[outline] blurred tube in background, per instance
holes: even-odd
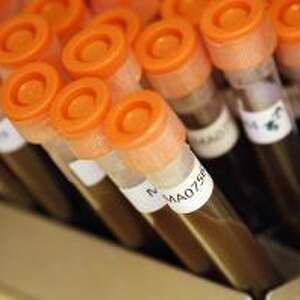
[[[202,33],[211,57],[215,65],[224,71],[232,86],[237,92],[241,100],[238,104],[245,131],[250,141],[256,146],[261,165],[285,222],[299,235],[300,229],[299,215],[300,211],[300,163],[299,159],[300,143],[290,111],[288,102],[280,81],[277,70],[272,57],[276,44],[276,35],[271,18],[266,8],[266,3],[261,1],[245,0],[241,1],[233,0],[222,0],[209,6],[202,20]]]
[[[121,7],[127,7],[131,9],[137,13],[141,19],[144,24],[148,23],[154,19],[157,16],[159,8],[159,0],[142,0],[144,1],[138,0],[89,0],[92,10],[96,13],[100,13],[112,8]]]
[[[24,9],[24,13],[25,12],[38,15],[44,17],[49,23],[51,28],[55,33],[63,44],[64,44],[78,31],[85,27],[91,16],[91,14],[84,0],[30,0]]]

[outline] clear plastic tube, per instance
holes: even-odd
[[[265,2],[245,0],[240,1],[230,0],[212,3],[208,8],[203,18],[201,27],[208,50],[215,65],[222,69],[233,88],[237,91],[240,98],[239,109],[244,128],[249,140],[256,145],[257,151],[261,165],[283,217],[292,230],[299,233],[300,191],[299,183],[300,177],[300,163],[298,159],[300,144],[289,103],[281,84],[272,56],[276,46],[276,33]],[[236,24],[231,24],[232,12],[236,19]],[[215,22],[216,18],[220,21]]]
[[[99,167],[95,161],[89,160],[78,160],[63,142],[59,138],[55,138],[43,144],[44,148],[69,181],[75,186],[113,233],[122,243],[129,247],[135,248],[139,248],[148,243],[146,234],[147,230],[138,215],[121,195],[118,190],[107,177],[104,171]]]
[[[122,102],[117,103],[107,119],[106,128],[107,136],[124,160],[130,167],[143,173],[152,184],[156,186],[168,203],[169,207],[180,216],[203,246],[211,258],[231,284],[237,288],[250,291],[257,294],[275,285],[279,279],[278,275],[265,252],[244,224],[237,216],[222,194],[214,184],[210,176],[191,151],[185,144],[185,133],[183,125],[159,95],[150,91],[141,91],[124,98]]]
[[[166,242],[187,268],[196,273],[202,274],[208,271],[211,267],[210,261],[202,247],[175,212],[174,212],[167,206],[167,202],[161,196],[156,188],[141,174],[127,167],[120,159],[114,151],[104,156],[100,157],[97,161],[128,199],[155,229]]]

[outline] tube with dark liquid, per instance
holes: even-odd
[[[204,273],[210,268],[210,262],[199,242],[193,236],[189,230],[179,217],[167,207],[166,202],[157,191],[140,173],[130,169],[124,165],[117,155],[112,149],[103,132],[103,124],[112,106],[110,91],[104,82],[99,79],[93,78],[84,78],[73,82],[68,85],[57,95],[56,100],[53,106],[52,119],[54,126],[71,148],[78,159],[94,159],[106,172],[122,193],[128,200],[146,219],[166,242],[188,268],[197,273]]]
[[[300,161],[299,157],[300,143],[290,111],[288,101],[282,88],[272,56],[276,45],[276,35],[264,1],[248,0],[239,1],[231,0],[223,0],[209,6],[202,20],[202,31],[211,57],[216,66],[223,70],[231,84],[236,90],[241,100],[239,104],[240,115],[247,135],[250,141],[255,144],[261,165],[273,193],[274,198],[286,223],[290,225],[290,228],[298,234],[300,233]],[[235,15],[236,24],[229,21]],[[218,17],[219,22],[215,22]]]
[[[128,165],[144,174],[153,185],[157,187],[167,201],[170,208],[180,216],[203,246],[211,258],[231,284],[238,289],[250,291],[257,294],[275,285],[278,281],[278,277],[274,268],[264,250],[258,243],[244,224],[235,213],[222,194],[214,184],[210,176],[185,143],[185,131],[183,125],[159,95],[150,91],[140,91],[126,97],[114,107],[107,120],[106,127],[106,133],[111,142],[118,150],[121,156]]]
[[[13,75],[9,79],[3,91],[3,108],[10,119],[18,129],[29,142],[42,145],[60,169],[82,194],[120,241],[131,247],[142,247],[147,241],[147,236],[144,231],[146,225],[137,213],[130,207],[114,185],[110,181],[105,175],[104,171],[93,160],[78,160],[64,143],[60,139],[52,127],[50,121],[50,113],[56,95],[63,86],[62,80],[55,68],[45,63],[32,63],[20,69]]]
[[[136,53],[152,86],[164,96],[185,124],[188,130],[188,139],[194,152],[201,160],[222,190],[232,202],[234,206],[253,230],[262,229],[267,218],[264,212],[268,211],[263,193],[245,170],[249,161],[254,160],[251,149],[239,131],[237,124],[225,104],[211,77],[212,67],[196,30],[186,20],[176,19],[158,21],[148,26],[140,36],[136,44]],[[228,173],[229,168],[231,172],[229,177]]]

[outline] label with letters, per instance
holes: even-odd
[[[191,146],[195,152],[199,157],[207,159],[211,159],[219,157],[227,153],[234,147],[238,140],[239,136],[239,130],[227,107],[224,107],[220,115],[214,123],[207,127],[202,129],[196,130],[188,130],[188,136]]]
[[[241,109],[240,113],[244,128],[248,137],[253,143],[260,144],[271,144],[279,141],[286,137],[293,129],[293,124],[290,116],[288,112],[286,107],[282,101],[279,101],[266,110],[257,112],[248,112]]]
[[[3,154],[7,154],[12,153],[22,148],[26,143],[25,139],[22,137],[12,124],[7,118],[3,118],[0,122],[0,153]]]
[[[125,196],[136,209],[141,213],[146,214],[155,212],[159,210],[164,207],[167,203],[165,199],[161,195],[159,192],[149,181],[145,180],[144,182],[140,184],[130,188],[124,189],[120,189]]]
[[[91,160],[77,160],[72,162],[68,165],[73,172],[80,180],[85,186],[91,187],[97,184],[103,180],[106,176],[105,172],[95,161]]]
[[[214,185],[212,178],[199,161],[195,158],[193,169],[187,178],[183,182],[176,186],[171,188],[165,189],[160,189],[161,193],[166,200],[170,208],[177,213],[182,214],[186,214],[191,213],[199,209],[207,203],[211,196],[213,191]]]

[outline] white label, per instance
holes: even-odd
[[[83,184],[89,187],[93,186],[97,184],[103,180],[105,178],[106,174],[102,168],[94,161],[90,160],[78,160],[70,163],[69,166],[73,172],[80,180]]]
[[[271,144],[281,140],[289,134],[293,130],[293,125],[288,112],[285,106],[281,100],[266,110],[258,112],[247,112],[241,109],[240,113],[243,124],[248,137],[253,143],[260,144]]]
[[[25,139],[24,139],[14,127],[10,121],[6,118],[3,118],[0,122],[0,153],[4,154],[8,153],[12,153],[18,150],[23,147],[26,143]]]
[[[189,130],[188,133],[189,140],[192,147],[196,154],[203,158],[210,159],[219,157],[228,152],[233,148],[237,141],[239,137],[239,132],[238,128],[227,107],[224,107],[220,115],[216,121],[208,127],[198,130]]]
[[[126,189],[121,189],[122,192],[130,202],[139,212],[147,214],[148,213],[152,213],[159,210],[164,207],[167,203],[165,199],[161,195],[158,191],[150,182],[146,180],[142,183],[134,187]]]
[[[191,172],[187,178],[181,183],[175,187],[166,189],[160,189],[161,193],[166,200],[171,209],[177,213],[182,214],[186,214],[190,213],[199,209],[206,204],[212,194],[214,185],[211,177],[205,169],[195,157],[194,165]]]

